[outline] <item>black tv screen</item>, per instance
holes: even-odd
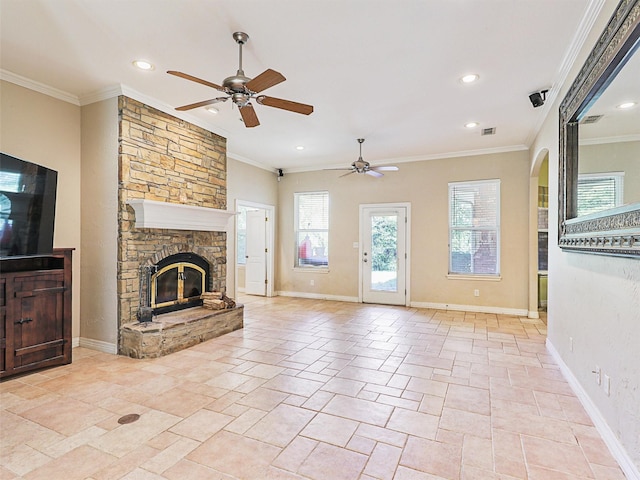
[[[0,152],[0,258],[8,257],[51,254],[53,249],[53,240],[57,179],[57,172],[42,166],[4,154]]]

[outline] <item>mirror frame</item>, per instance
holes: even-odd
[[[640,257],[640,203],[635,203],[576,218],[578,173],[578,125],[580,120],[638,47],[640,43],[640,0],[621,0],[610,20],[568,91],[559,108],[560,131],[559,136],[559,155],[558,228],[558,246],[564,250],[586,253]]]

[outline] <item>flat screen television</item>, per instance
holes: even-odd
[[[53,239],[55,216],[55,209],[57,182],[57,172],[48,168],[4,154],[0,152],[0,258],[51,254],[53,249]]]

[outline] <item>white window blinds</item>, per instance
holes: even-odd
[[[329,197],[328,192],[309,192],[305,193],[295,193],[296,230],[295,235],[297,252],[295,266],[300,267],[328,267],[328,259],[329,207]]]
[[[624,173],[603,173],[599,174],[580,174],[578,180],[577,205],[577,216],[587,215],[618,206],[622,204],[623,183]]]
[[[485,180],[487,181],[458,182],[449,184],[449,273],[458,274],[498,275],[500,271],[499,255],[500,225],[500,180]]]

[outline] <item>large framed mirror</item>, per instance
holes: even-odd
[[[640,257],[640,0],[622,0],[560,105],[559,234],[559,246],[567,251]]]

